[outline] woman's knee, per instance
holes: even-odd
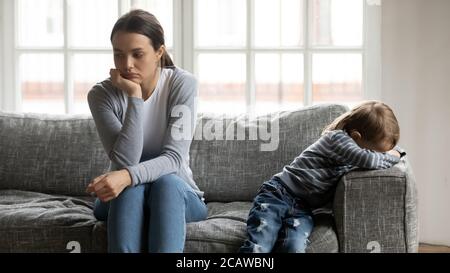
[[[109,201],[110,205],[110,210],[117,212],[128,211],[138,209],[142,207],[145,201],[145,189],[146,189],[145,185],[140,185],[135,187],[128,187],[123,190],[117,197]]]
[[[179,193],[177,194],[185,195],[181,193],[183,193],[186,186],[185,182],[179,177],[177,175],[173,174],[170,174],[162,176],[153,182],[151,186],[151,191],[152,195],[154,194],[161,195]]]
[[[127,187],[114,199],[113,200],[127,199],[131,199],[135,200],[138,199],[142,199],[144,195],[145,189],[145,184],[143,185],[139,185],[135,187]]]

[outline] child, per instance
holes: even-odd
[[[375,101],[370,101],[362,104],[337,118],[324,131],[320,139],[306,149],[288,166],[284,167],[283,171],[275,175],[261,186],[255,199],[247,221],[247,232],[248,238],[240,248],[239,252],[270,252],[274,249],[281,252],[305,252],[309,236],[313,228],[313,223],[311,211],[322,206],[331,200],[338,182],[343,175],[357,168],[372,169],[383,169],[393,167],[405,153],[393,150],[399,139],[400,132],[397,120],[392,110],[386,104]]]

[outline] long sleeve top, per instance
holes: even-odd
[[[281,182],[293,195],[306,202],[309,207],[313,209],[321,206],[327,203],[333,195],[337,183],[343,175],[356,168],[373,169],[384,169],[389,168],[399,162],[399,158],[387,153],[381,153],[362,148],[344,131],[340,130],[334,130],[326,133],[297,157],[294,160],[291,164],[284,167],[282,172],[274,175],[274,178]]]
[[[111,162],[111,170],[127,169],[132,177],[132,186],[151,182],[166,174],[176,174],[189,184],[199,196],[203,196],[203,192],[199,190],[193,178],[192,172],[189,166],[189,150],[194,132],[197,117],[195,100],[197,99],[198,89],[197,82],[193,75],[177,67],[171,67],[162,69],[157,85],[151,96],[145,102],[142,98],[130,97],[123,91],[113,86],[111,80],[107,79],[95,85],[88,94],[88,103],[99,134],[100,139]]]

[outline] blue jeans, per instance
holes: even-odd
[[[272,180],[264,182],[254,200],[253,206],[250,211],[247,222],[247,238],[238,252],[252,253],[284,252],[297,253],[304,252],[309,242],[308,239],[313,227],[313,221],[310,210],[302,205],[299,199],[294,198],[286,189],[283,185],[276,180]]]
[[[116,198],[106,203],[96,199],[94,207],[94,215],[98,220],[107,221],[108,252],[183,252],[186,234],[186,223],[203,220],[207,218],[207,208],[205,204],[189,185],[179,177],[173,174],[169,174],[161,177],[153,182],[127,188]]]

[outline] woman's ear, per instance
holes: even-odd
[[[166,50],[164,45],[161,45],[159,49],[158,49],[156,53],[157,53],[157,56],[159,60],[160,60]]]
[[[362,137],[360,133],[358,131],[354,130],[352,131],[351,131],[350,135],[352,138],[353,139],[356,141],[356,140],[360,140]]]

